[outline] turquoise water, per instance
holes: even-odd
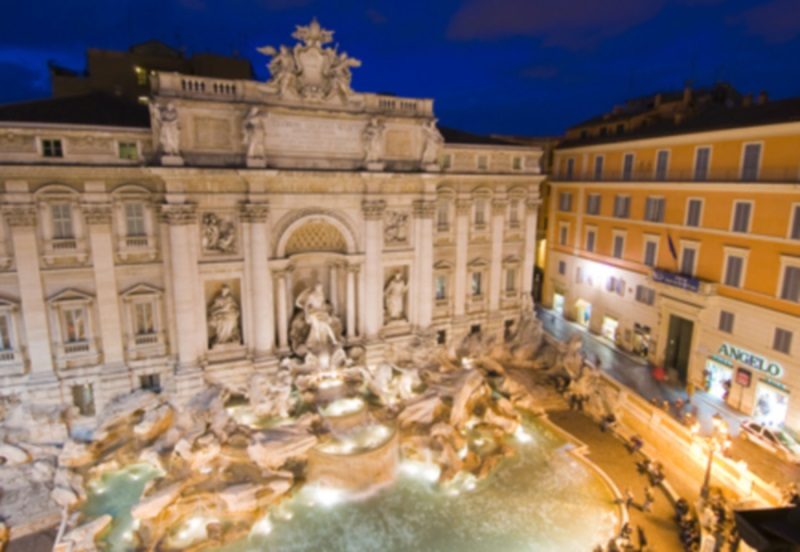
[[[110,530],[105,537],[100,549],[110,552],[128,552],[136,549],[133,544],[131,530],[133,526],[133,520],[130,513],[133,506],[138,503],[147,482],[163,474],[149,464],[132,464],[120,470],[106,473],[100,478],[90,483],[87,489],[87,500],[82,509],[82,513],[89,518],[94,518],[109,513],[113,518]]]
[[[432,483],[435,473],[420,473],[420,469],[403,470],[393,485],[364,500],[349,502],[334,494],[319,494],[307,487],[285,502],[256,528],[248,538],[222,548],[219,552],[253,552],[265,550],[347,552],[377,552],[423,550],[430,552],[458,552],[585,551],[610,538],[616,527],[616,516],[610,493],[595,473],[568,454],[564,443],[537,421],[527,425],[524,433],[510,440],[519,451],[516,456],[501,463],[489,477],[477,483],[467,480],[440,490]]]

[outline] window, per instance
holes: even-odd
[[[744,181],[753,181],[758,179],[761,153],[761,144],[757,143],[753,143],[744,145],[742,161],[741,178]]]
[[[125,160],[138,160],[138,150],[136,142],[119,142],[118,145],[119,158]]]
[[[567,158],[566,162],[565,178],[572,181],[574,173],[575,158]]]
[[[482,294],[482,272],[472,272],[472,295],[477,297]]]
[[[446,276],[442,275],[438,275],[435,279],[435,299],[438,301],[442,301],[446,299]]]
[[[10,315],[7,313],[0,313],[0,351],[8,351],[13,350],[12,336]],[[2,360],[1,356],[0,360]]]
[[[567,245],[568,241],[568,225],[562,223],[559,228],[559,244],[565,246]]]
[[[559,261],[558,264],[558,272],[561,276],[566,274],[566,263],[563,261]]]
[[[596,231],[592,229],[587,230],[586,237],[586,242],[585,247],[587,252],[594,252],[595,248],[596,235]]]
[[[516,290],[516,271],[513,267],[506,270],[506,292],[511,293]]]
[[[718,325],[718,329],[723,332],[728,333],[732,333],[733,331],[734,321],[735,317],[733,313],[721,309],[720,313]]]
[[[624,253],[624,249],[625,239],[624,235],[618,234],[613,237],[613,253],[612,253],[615,258],[622,259]]]
[[[127,236],[142,236],[146,235],[144,209],[144,205],[140,203],[125,203],[125,213]]]
[[[575,276],[575,280],[577,284],[582,284],[584,280],[583,275],[583,271],[582,269],[580,266],[576,267]]]
[[[63,152],[62,143],[60,139],[44,139],[41,141],[42,147],[42,153],[43,157],[55,158],[59,158],[63,157]]]
[[[686,226],[695,227],[699,227],[700,223],[703,203],[701,199],[689,199],[687,203],[686,218]]]
[[[87,340],[86,329],[86,322],[85,309],[82,307],[74,307],[70,308],[66,308],[62,311],[63,315],[64,329],[65,333],[64,338],[65,343],[79,343]]]
[[[710,157],[711,151],[709,147],[698,147],[695,153],[694,180],[699,181],[705,181],[708,177]]]
[[[726,259],[724,282],[725,285],[738,288],[741,287],[744,268],[744,258],[740,256],[729,254]]]
[[[486,155],[478,155],[477,158],[477,168],[480,170],[487,170],[488,166],[488,159]]]
[[[93,388],[92,384],[85,384],[72,386],[73,405],[78,408],[79,414],[82,416],[94,416],[95,412],[95,408],[93,394]]]
[[[782,286],[781,291],[781,299],[783,299],[795,302],[800,302],[800,266],[786,266],[784,269]]]
[[[437,229],[440,231],[447,231],[449,227],[449,206],[447,202],[442,202],[438,204],[437,215]]]
[[[595,156],[594,173],[594,180],[602,180],[603,176],[603,172],[604,156]]]
[[[694,276],[695,271],[696,253],[696,249],[691,247],[684,246],[682,249],[681,261],[680,265],[682,274],[688,276]]]
[[[655,267],[657,260],[657,251],[658,243],[655,239],[650,239],[645,241],[644,254],[644,265],[651,267]]]
[[[649,197],[646,199],[645,212],[645,220],[652,222],[663,222],[665,201],[664,198]]]
[[[793,207],[793,213],[791,219],[791,226],[790,237],[791,239],[800,240],[800,204],[795,204]]]
[[[69,239],[73,238],[72,211],[72,206],[68,203],[55,203],[51,205],[51,209],[53,228],[53,238],[58,239]]]
[[[626,153],[623,158],[623,162],[622,179],[628,181],[626,180],[631,180],[633,171],[634,161],[634,154],[630,153]]]
[[[512,158],[512,166],[513,170],[518,171],[522,169],[522,158],[517,156]]]
[[[149,374],[140,376],[140,385],[141,389],[148,390],[158,393],[162,392],[161,391],[160,380],[160,376],[157,374]]]
[[[624,296],[625,288],[625,282],[622,278],[610,277],[607,282],[606,291],[616,293],[621,296]]]
[[[586,209],[586,214],[593,215],[599,215],[600,211],[601,203],[601,194],[590,194],[587,196]]]
[[[786,354],[790,354],[793,334],[792,332],[781,328],[776,328],[774,333],[773,348],[775,350]]]
[[[630,209],[630,196],[617,195],[615,196],[614,211],[614,217],[619,218],[628,218]]]
[[[657,180],[667,180],[669,158],[669,151],[665,150],[662,150],[657,153],[656,165],[655,178]]]
[[[751,202],[738,201],[734,203],[732,227],[732,231],[745,233],[749,232],[752,206]]]
[[[635,297],[636,301],[647,305],[653,305],[655,300],[655,290],[651,288],[641,285],[637,285]]]
[[[156,333],[155,324],[153,302],[137,302],[134,307],[135,317],[135,331],[136,335],[151,335]]]
[[[569,192],[559,192],[559,210],[562,211],[567,212],[571,211],[572,199],[572,194]]]
[[[447,338],[447,334],[446,330],[439,330],[436,332],[437,344],[446,344]]]
[[[475,202],[474,222],[476,226],[481,227],[485,226],[486,222],[485,215],[486,208],[486,204],[485,200],[481,199],[477,199]]]

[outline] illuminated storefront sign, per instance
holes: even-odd
[[[654,269],[652,273],[652,277],[655,282],[658,282],[689,291],[694,292],[699,292],[700,282],[697,278],[691,277],[676,273],[666,271],[658,269]]]
[[[780,364],[768,360],[743,349],[739,348],[727,343],[723,343],[720,347],[718,354],[742,363],[775,377],[781,377],[783,374],[783,369]]]

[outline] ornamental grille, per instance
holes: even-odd
[[[321,221],[307,222],[291,234],[286,245],[286,255],[289,256],[299,253],[310,252],[330,252],[347,253],[347,245],[345,239],[336,227],[329,223]]]

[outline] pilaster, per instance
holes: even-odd
[[[527,295],[532,297],[534,269],[535,264],[537,225],[538,209],[541,201],[533,198],[528,198],[525,203],[526,208],[524,242],[524,253],[522,265],[521,284],[521,288],[523,295]]]
[[[494,313],[499,310],[502,285],[503,238],[505,223],[505,216],[509,202],[505,199],[495,199],[492,201],[491,236],[492,247],[491,252],[490,268],[489,307],[490,313]]]
[[[247,203],[242,206],[241,213],[241,219],[249,238],[249,248],[245,256],[245,272],[248,283],[247,287],[251,290],[253,341],[252,346],[256,362],[269,356],[274,348],[275,328],[272,279],[268,264],[270,238],[268,222],[269,204],[263,201],[262,203]]]
[[[454,314],[456,317],[464,315],[467,289],[467,273],[468,253],[469,231],[469,218],[472,202],[467,198],[457,198],[456,203],[456,223],[455,227],[456,235],[456,252],[454,280]]]
[[[385,200],[364,200],[361,205],[365,222],[365,295],[364,300],[366,305],[365,318],[365,330],[367,339],[376,339],[383,324],[383,276],[382,261],[383,239],[383,216],[385,209]]]
[[[415,200],[413,204],[413,212],[415,228],[415,259],[414,264],[416,277],[415,284],[412,288],[415,295],[414,300],[417,305],[416,314],[416,320],[412,321],[420,330],[427,329],[432,322],[434,299],[433,264],[434,260],[433,243],[433,220],[436,208],[435,201]]]

